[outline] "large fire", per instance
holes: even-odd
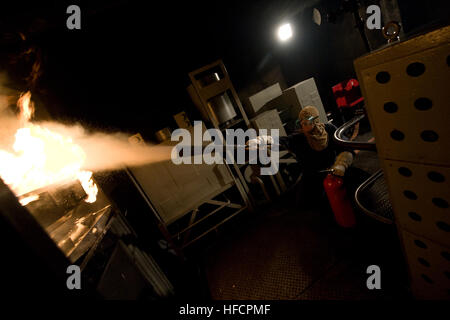
[[[83,166],[86,156],[82,148],[75,144],[70,137],[63,136],[46,128],[30,122],[34,110],[31,100],[31,93],[27,92],[20,97],[17,104],[20,111],[19,115],[22,127],[17,130],[12,148],[15,152],[10,152],[0,149],[0,176],[18,197],[51,184],[64,181],[78,179],[88,196],[85,201],[91,203],[96,201],[98,189],[92,178],[92,172],[83,170]],[[20,200],[23,205],[38,199],[37,195],[31,195]]]

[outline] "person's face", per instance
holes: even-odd
[[[307,120],[303,120],[300,122],[302,129],[302,131],[307,133],[311,132],[314,126],[312,121]]]

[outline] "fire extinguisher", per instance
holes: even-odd
[[[334,214],[336,222],[342,227],[349,228],[355,226],[356,223],[354,211],[349,197],[345,188],[344,183],[342,178],[332,174],[328,174],[324,180],[323,183],[329,202]]]

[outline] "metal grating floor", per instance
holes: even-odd
[[[211,260],[208,275],[212,290],[212,298],[217,299],[294,299],[322,272],[334,262],[334,256],[320,254],[311,248],[321,248],[320,252],[328,251],[327,239],[318,239],[312,236],[312,231],[301,226],[291,219],[285,219],[281,222],[275,224],[272,217],[257,227],[243,234],[225,247],[219,248],[217,254]]]
[[[396,249],[394,232],[385,229],[386,225],[358,213],[358,228],[352,230],[342,229],[336,225],[332,212],[322,208],[304,211],[296,207],[294,195],[286,194],[283,198],[259,212],[245,215],[226,226],[206,252],[204,259],[205,271],[212,299],[223,300],[314,300],[322,299],[343,300],[410,298],[405,282],[406,269],[403,269],[401,251]],[[372,264],[381,265],[383,274],[383,290],[368,290],[366,286],[367,275],[366,268]]]

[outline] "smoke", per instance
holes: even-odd
[[[147,144],[143,142],[139,143],[131,143],[129,140],[130,135],[123,133],[110,134],[99,132],[92,133],[78,124],[71,125],[67,125],[55,122],[39,122],[35,124],[59,134],[66,138],[70,137],[74,143],[80,146],[86,154],[86,159],[82,169],[93,171],[98,171],[119,169],[124,167],[139,166],[155,162],[170,160],[172,147]],[[17,130],[23,126],[18,116],[18,110],[16,106],[16,102],[20,95],[19,91],[11,89],[3,84],[7,83],[7,78],[4,73],[0,73],[0,149],[10,153],[14,153],[12,147],[14,143]],[[67,150],[61,149],[59,153],[60,161],[72,155]],[[51,157],[58,157],[58,150],[52,150]],[[53,163],[55,159],[47,159],[48,163]]]
[[[171,156],[172,146],[165,146],[148,144],[143,142],[137,143],[131,143],[129,140],[130,135],[123,133],[110,134],[99,132],[91,133],[86,131],[80,124],[70,126],[52,122],[40,122],[39,125],[67,137],[71,137],[74,143],[80,146],[86,154],[86,158],[83,169],[94,171],[112,170],[126,167],[139,166],[151,163],[170,160]]]

